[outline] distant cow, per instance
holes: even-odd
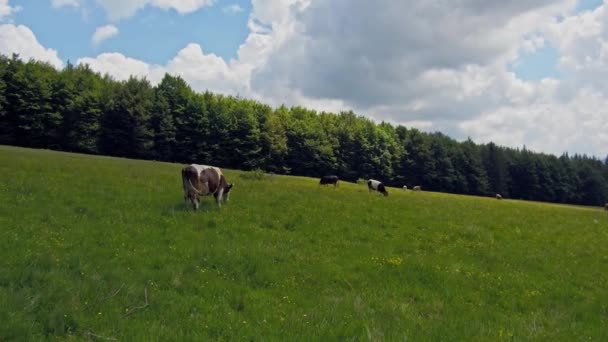
[[[328,175],[330,176],[322,176],[320,180],[319,185],[326,185],[333,184],[335,188],[338,184],[339,179],[338,176],[332,175]]]
[[[413,189],[413,191],[421,191],[421,186],[414,186]]]
[[[190,200],[195,211],[199,208],[199,196],[215,195],[214,196],[218,205],[220,208],[222,200],[225,202],[229,201],[229,197],[233,184],[228,183],[220,168],[204,165],[192,164],[183,168],[181,172],[185,201]]]
[[[501,200],[502,198],[501,194],[496,194],[495,198],[496,196],[496,199]]]
[[[607,210],[608,212],[608,203],[606,203],[604,207],[606,211]]]
[[[407,190],[407,186],[405,184],[403,187],[403,190]]]
[[[367,182],[369,192],[373,191],[377,191],[381,193],[385,196],[388,196],[388,193],[383,183],[379,181],[371,179],[370,178]]]

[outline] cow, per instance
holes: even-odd
[[[495,195],[496,199],[501,200],[502,200],[502,198],[501,194],[497,194]]]
[[[605,210],[607,210],[608,212],[608,202],[604,204],[606,205],[604,206]]]
[[[407,190],[407,186],[405,184],[403,187],[403,190]]]
[[[323,176],[320,178],[319,185],[326,185],[333,184],[335,189],[335,187],[337,187],[339,179],[338,176],[333,175],[329,175],[327,176]]]
[[[184,193],[184,202],[190,200],[194,210],[198,210],[199,206],[199,196],[203,196],[214,195],[218,206],[221,207],[222,199],[225,203],[229,201],[230,191],[235,184],[228,183],[220,168],[211,166],[192,164],[182,168],[181,172],[182,176],[182,181]]]
[[[388,196],[388,193],[383,183],[379,181],[371,179],[370,178],[367,182],[369,192],[373,191],[377,191],[381,193],[385,196]]]
[[[414,186],[413,189],[413,191],[421,191],[421,186]]]

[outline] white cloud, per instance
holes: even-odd
[[[151,5],[158,7],[165,10],[172,9],[176,10],[179,14],[184,14],[193,12],[201,8],[206,6],[210,6],[214,4],[215,0],[152,0]]]
[[[51,3],[52,7],[56,8],[67,7],[71,6],[72,7],[79,7],[81,4],[81,0],[51,0]]]
[[[21,6],[12,6],[9,4],[9,0],[0,0],[0,21],[5,20],[5,19],[10,17],[11,16],[15,13],[21,10]]]
[[[162,67],[154,65],[150,65],[142,61],[127,57],[119,53],[104,53],[94,58],[81,58],[77,60],[76,64],[88,64],[92,69],[104,74],[108,74],[119,80],[127,80],[130,76],[143,77],[148,78],[151,82],[155,83],[159,81],[164,73]]]
[[[244,9],[238,4],[232,4],[222,8],[222,11],[225,13],[234,14],[239,13],[244,11]]]
[[[373,118],[428,130],[438,130],[457,138],[470,137],[479,142],[491,141],[510,146],[526,146],[545,152],[560,153],[566,150],[603,156],[608,153],[608,128],[604,122],[608,111],[608,39],[608,4],[584,13],[574,13],[576,0],[534,0],[526,2],[487,2],[468,0],[449,3],[388,1],[379,6],[366,0],[311,1],[307,0],[252,0],[252,11],[248,22],[249,36],[237,51],[237,58],[229,61],[205,52],[199,44],[190,44],[164,65],[152,65],[117,54],[106,54],[79,60],[90,64],[94,68],[125,80],[131,72],[158,82],[165,71],[181,75],[197,90],[209,90],[252,97],[273,105],[303,105],[318,110],[337,111],[350,109]],[[526,82],[511,72],[509,66],[521,59],[521,54],[532,54],[547,45],[558,49],[561,78]],[[124,6],[123,16],[147,5],[160,7],[158,1],[113,1]]]
[[[193,88],[199,91],[210,90],[234,95],[238,94],[262,99],[257,93],[251,90],[250,81],[252,73],[265,65],[268,58],[285,39],[289,36],[289,32],[293,30],[290,7],[301,2],[300,0],[291,1],[273,0],[276,2],[253,0],[255,12],[251,14],[249,22],[250,34],[246,40],[240,47],[237,53],[238,59],[227,61],[213,54],[205,54],[200,44],[189,44],[178,52],[176,56],[164,65],[150,65],[142,61],[129,58],[119,53],[102,54],[96,57],[81,58],[76,63],[87,63],[95,70],[112,75],[120,79],[128,79],[131,67],[136,76],[147,76],[154,83],[159,81],[165,72],[180,75],[191,84]],[[312,99],[318,104],[330,104],[334,108],[338,108],[337,103],[343,103],[338,100]],[[299,103],[305,103],[304,97],[295,93],[290,98]],[[263,98],[268,102],[275,99]]]
[[[120,80],[127,80],[129,76],[146,77],[154,84],[158,83],[165,73],[180,75],[195,89],[202,91],[208,89],[216,92],[234,94],[246,92],[246,87],[239,73],[239,69],[230,66],[221,58],[213,54],[205,54],[199,44],[189,44],[184,48],[171,60],[165,65],[152,65],[139,60],[127,57],[119,53],[104,53],[94,58],[82,58],[77,60],[76,64],[89,64],[92,69],[102,73],[107,73]]]
[[[0,53],[9,56],[15,53],[19,54],[21,58],[25,60],[34,59],[48,62],[56,68],[60,68],[63,66],[63,62],[59,59],[57,51],[53,49],[48,49],[41,45],[32,31],[27,27],[22,25],[4,24],[0,26]]]
[[[194,12],[205,6],[210,6],[214,4],[215,0],[96,0],[97,4],[101,6],[106,12],[111,20],[117,20],[129,17],[135,14],[137,11],[142,9],[147,6],[151,6],[167,10],[174,10],[181,14],[186,14]]]
[[[119,31],[117,27],[113,25],[106,25],[97,28],[92,37],[91,40],[94,45],[98,45],[103,41],[115,36],[119,33]]]
[[[499,144],[513,146],[520,146],[525,145],[532,150],[543,151],[560,155],[564,152],[595,153],[603,157],[607,153],[608,139],[608,109],[608,97],[589,88],[579,89],[571,100],[565,103],[551,102],[542,102],[524,106],[502,107],[486,113],[472,120],[460,123],[460,127],[467,133],[481,142],[493,141]]]

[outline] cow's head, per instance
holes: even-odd
[[[224,189],[224,193],[229,193],[232,188],[234,185],[234,183],[229,183]]]
[[[385,190],[383,193],[383,194],[385,197],[389,195],[388,191]]]

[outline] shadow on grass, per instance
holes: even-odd
[[[194,210],[190,202],[184,203],[186,202],[177,202],[165,209],[163,212],[165,215],[169,215],[173,213],[178,213],[189,212],[193,213],[202,212],[204,213],[209,212],[215,212],[219,209],[215,200],[209,201],[201,200],[198,210]]]

